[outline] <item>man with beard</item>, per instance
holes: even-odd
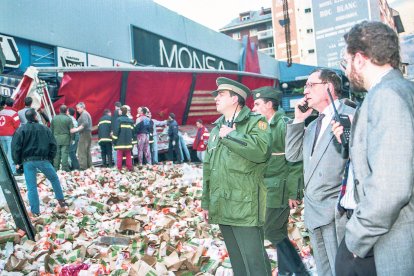
[[[270,263],[264,245],[263,223],[265,219],[266,197],[266,189],[264,183],[264,174],[267,162],[270,156],[271,135],[266,121],[264,117],[251,111],[245,104],[246,98],[251,95],[250,89],[237,81],[221,77],[217,79],[218,89],[212,93],[215,98],[217,111],[224,115],[215,121],[215,126],[211,133],[208,143],[203,168],[203,189],[202,202],[203,214],[206,221],[212,224],[218,224],[228,250],[234,275],[271,275]]]
[[[336,204],[347,159],[343,158],[341,154],[341,146],[336,142],[329,125],[335,114],[327,91],[331,91],[337,111],[347,115],[353,114],[355,110],[338,99],[341,92],[341,79],[334,71],[327,69],[316,69],[309,77],[306,83],[304,93],[305,97],[298,102],[295,107],[295,117],[292,123],[287,124],[286,145],[286,159],[291,162],[303,161],[304,169],[304,180],[305,224],[308,229],[316,263],[318,275],[335,275],[335,258],[338,246],[343,237],[347,217],[339,213],[336,208]],[[319,112],[318,118],[305,127],[305,119],[311,115],[313,109]],[[308,105],[309,109],[303,112],[299,109],[299,105],[303,106]]]
[[[336,266],[339,275],[412,275],[414,270],[414,191],[414,83],[404,79],[399,69],[400,57],[398,35],[388,26],[380,22],[370,22],[364,21],[354,26],[344,37],[347,45],[342,65],[354,90],[364,90],[368,91],[361,106],[355,114],[350,140],[350,156],[351,162],[346,189],[352,188],[356,205],[352,216],[346,226],[345,238],[338,251]],[[338,123],[334,123],[333,130],[338,140],[344,129]]]

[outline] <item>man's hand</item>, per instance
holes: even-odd
[[[298,206],[301,202],[300,200],[296,200],[290,199],[288,200],[290,209],[294,209],[298,207]]]
[[[219,137],[222,138],[226,137],[229,133],[237,129],[236,128],[235,124],[234,123],[232,128],[231,128],[225,125],[222,125],[219,132]]]
[[[331,123],[332,127],[332,131],[336,138],[339,143],[341,144],[341,140],[340,137],[343,133],[343,127],[340,123],[335,121],[336,120],[332,120]],[[348,115],[349,118],[352,124],[353,119],[353,115]]]
[[[294,123],[300,123],[304,122],[306,118],[308,118],[311,114],[313,110],[314,109],[310,108],[304,113],[302,113],[298,107],[300,105],[305,105],[306,101],[306,97],[305,97],[301,99],[295,104],[295,108],[294,115],[295,113]]]
[[[210,223],[209,222],[208,210],[203,210],[202,213],[204,220],[206,223]]]
[[[340,123],[333,120],[331,122],[332,127],[332,131],[336,138],[339,144],[340,143],[341,145],[341,139],[340,137],[343,133],[343,127]]]
[[[15,167],[17,171],[20,167],[20,165],[16,164]]]

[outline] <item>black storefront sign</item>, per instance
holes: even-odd
[[[186,45],[133,26],[132,28],[133,48],[133,53],[134,57],[140,65],[175,68],[200,69],[231,70],[237,70],[237,64],[231,62]]]

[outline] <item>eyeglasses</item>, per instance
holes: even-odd
[[[315,85],[322,84],[326,84],[326,82],[316,83],[308,82],[310,83],[306,83],[304,87],[304,89],[308,89],[306,88],[310,89]]]

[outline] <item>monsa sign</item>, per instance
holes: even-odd
[[[139,65],[150,65],[158,67],[180,68],[197,69],[235,70],[237,70],[237,64],[228,61],[199,50],[179,43],[133,26],[133,54]]]

